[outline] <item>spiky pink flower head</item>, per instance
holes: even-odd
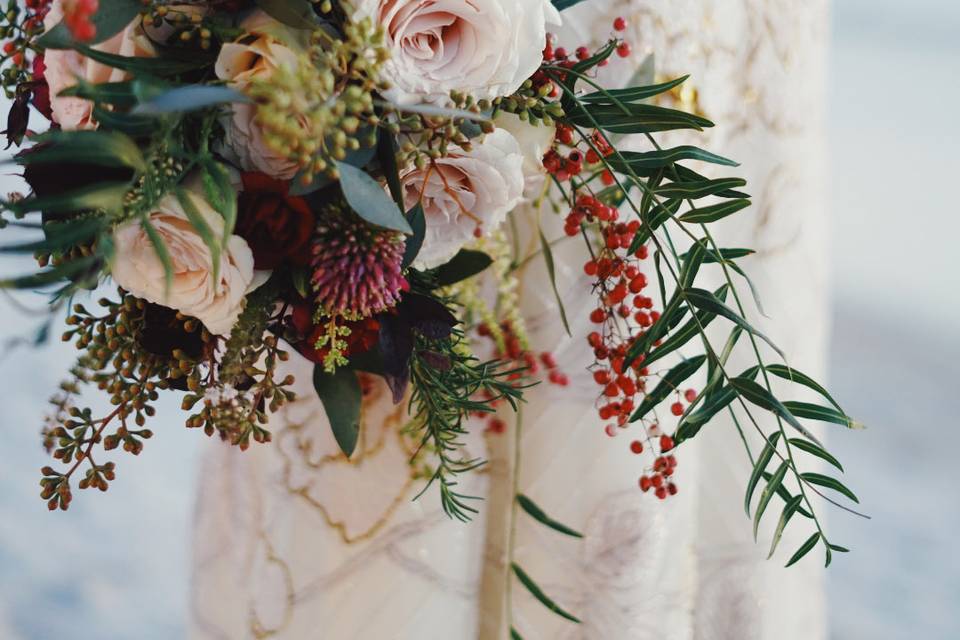
[[[337,315],[352,319],[366,318],[392,307],[399,302],[401,292],[409,289],[409,285],[402,275],[402,261],[405,247],[404,234],[371,226],[343,206],[331,206],[319,219],[312,249],[312,285],[318,307],[327,315]]]

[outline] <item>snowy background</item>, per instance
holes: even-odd
[[[960,142],[960,3],[955,0],[836,0],[834,9],[830,128],[832,175],[844,178],[833,185],[834,250],[832,388],[851,413],[871,427],[866,433],[833,432],[831,446],[847,464],[849,484],[857,488],[874,520],[868,523],[834,512],[831,537],[855,550],[839,559],[828,573],[833,639],[846,640],[920,637],[931,640],[960,638],[960,556],[953,543],[960,526],[960,467],[952,458],[960,448],[956,417],[960,412],[960,294],[960,250],[954,150]],[[164,429],[135,463],[122,463],[115,486],[104,496],[78,496],[67,518],[50,516],[37,496],[38,469],[47,461],[37,445],[38,416],[74,354],[55,341],[41,350],[18,348],[0,359],[3,412],[0,426],[0,640],[150,638],[182,638],[188,602],[189,530],[198,456],[204,437],[181,428]],[[0,342],[28,335],[37,323],[41,298],[22,298],[25,310],[0,297]],[[20,272],[25,265],[0,259],[0,273]],[[174,424],[175,406],[164,412]]]

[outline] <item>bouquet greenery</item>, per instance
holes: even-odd
[[[79,357],[55,398],[43,439],[58,465],[43,468],[42,495],[51,509],[68,509],[75,487],[106,490],[116,471],[103,452],[139,453],[153,433],[146,425],[161,394],[181,393],[187,424],[242,448],[270,441],[270,416],[294,398],[281,364],[293,355],[315,362],[314,383],[337,442],[348,457],[357,445],[364,392],[373,378],[385,379],[396,403],[407,403],[415,465],[451,517],[467,521],[478,506],[457,488],[457,477],[483,464],[463,454],[462,437],[481,418],[494,433],[508,429],[496,412],[505,404],[516,409],[534,384],[569,384],[546,345],[531,344],[516,295],[518,270],[532,260],[544,260],[556,298],[557,321],[571,331],[554,276],[561,268],[552,251],[560,241],[582,244],[582,269],[594,281],[588,341],[594,360],[581,363],[597,384],[596,409],[607,436],[629,433],[628,446],[637,457],[639,490],[665,500],[676,493],[677,450],[720,413],[732,415],[753,466],[743,503],[755,530],[772,504],[782,503],[770,554],[795,517],[811,521],[814,532],[788,560],[791,565],[820,544],[827,558],[845,550],[827,538],[812,497],[858,499],[836,476],[802,470],[806,455],[843,469],[804,424],[807,419],[857,427],[821,385],[797,369],[763,359],[762,342],[784,355],[747,320],[740,285],[750,281],[738,262],[753,251],[717,245],[710,225],[750,206],[743,179],[702,175],[703,165],[732,168],[737,163],[694,146],[660,147],[654,133],[714,126],[704,115],[672,107],[686,77],[613,89],[598,83],[596,69],[633,53],[617,18],[603,47],[564,49],[548,32],[571,0],[425,4],[378,0],[29,0],[22,6],[12,1],[2,19],[4,89],[13,101],[6,133],[11,144],[30,143],[15,156],[31,193],[7,197],[0,226],[32,229],[37,239],[1,249],[35,256],[37,271],[1,282],[5,288],[49,290],[51,314],[67,311],[65,340],[75,343]],[[562,534],[579,535],[518,492],[515,508]],[[822,395],[821,403],[781,400],[772,391],[775,377]],[[108,394],[112,408],[105,416],[77,403],[86,385]],[[517,579],[548,607],[570,619],[520,566],[512,565]],[[729,371],[727,361],[738,347],[752,352],[756,363],[744,371]],[[521,223],[531,226],[539,247],[525,254],[516,240]],[[550,240],[540,223],[547,216],[561,216],[565,235]],[[731,325],[725,343],[713,344],[705,330],[714,323]],[[630,152],[617,146],[624,135],[639,136],[650,149]],[[45,134],[29,131],[31,109],[51,121]],[[752,452],[743,431],[761,431],[766,446]],[[722,276],[722,286],[711,291],[700,284],[709,269]],[[82,299],[106,287],[109,293],[93,305]],[[687,382],[706,368],[700,391]]]

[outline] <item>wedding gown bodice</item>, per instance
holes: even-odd
[[[779,558],[766,562],[766,544],[753,542],[741,498],[750,468],[740,437],[722,418],[678,452],[680,494],[662,503],[636,488],[641,465],[628,449],[628,436],[608,439],[594,409],[596,388],[585,369],[592,357],[583,336],[589,331],[590,283],[580,269],[583,248],[567,243],[557,249],[558,277],[574,339],[564,333],[542,266],[533,263],[523,275],[521,297],[533,343],[551,351],[571,380],[569,388],[542,385],[529,391],[523,411],[520,469],[513,468],[512,421],[504,434],[486,433],[478,421],[467,443],[471,453],[485,457],[490,463],[463,480],[464,492],[483,496],[478,515],[469,525],[446,518],[433,489],[414,502],[423,482],[409,463],[414,445],[401,431],[407,415],[375,384],[364,402],[362,437],[353,461],[340,454],[310,383],[312,366],[301,359],[289,365],[299,381],[300,398],[270,423],[275,442],[243,452],[215,443],[205,461],[196,513],[191,633],[197,638],[414,639],[506,638],[509,619],[526,640],[565,638],[609,639],[823,638],[822,575],[813,560],[784,571]],[[589,0],[568,11],[562,37],[571,46],[607,39],[614,16],[625,16],[636,62],[616,61],[603,71],[611,82],[627,80],[647,50],[655,52],[658,73],[690,76],[702,111],[719,126],[688,141],[741,162],[755,206],[721,230],[722,245],[755,247],[759,253],[747,262],[769,317],[758,322],[792,357],[791,364],[815,374],[823,369],[826,323],[822,142],[826,2],[773,3],[756,0]],[[583,540],[560,535],[525,517],[516,519],[513,558],[560,604],[583,620],[578,626],[551,614],[505,573],[514,485],[557,519],[583,532]]]

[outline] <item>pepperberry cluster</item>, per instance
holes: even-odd
[[[69,30],[74,38],[82,42],[93,40],[96,35],[96,27],[92,20],[99,8],[99,0],[63,0],[62,6],[64,15],[63,22]]]
[[[43,21],[50,9],[52,0],[26,0],[22,8],[15,0],[9,0],[6,12],[0,14],[0,39],[4,40],[0,57],[0,67],[3,67],[2,76],[2,84],[7,98],[13,98],[19,85],[34,80],[30,68],[31,60],[27,54],[34,50],[33,39],[43,31]]]

